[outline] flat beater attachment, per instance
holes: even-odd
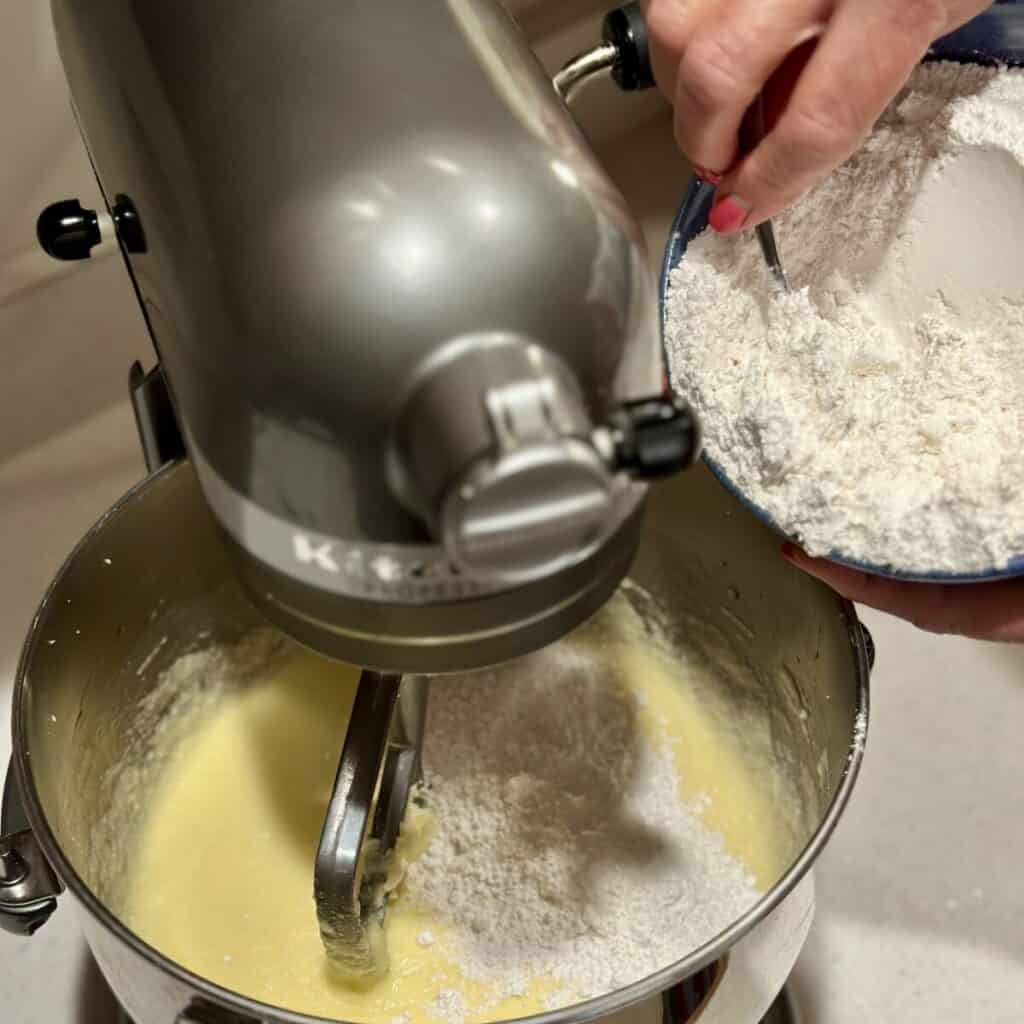
[[[398,837],[412,789],[421,777],[420,752],[426,713],[427,681],[422,677],[402,677],[365,670],[360,679],[317,854],[314,879],[314,895],[322,939],[331,965],[351,983],[368,983],[386,972],[388,963],[383,931],[389,856]]]

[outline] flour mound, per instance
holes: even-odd
[[[714,937],[756,903],[759,891],[745,868],[724,849],[721,837],[700,820],[701,802],[689,807],[679,791],[676,764],[668,745],[639,726],[637,699],[624,684],[600,622],[634,613],[620,594],[585,631],[494,671],[433,681],[424,753],[428,806],[436,816],[438,830],[429,848],[409,866],[403,897],[423,906],[451,926],[457,938],[456,962],[463,975],[491,986],[494,1001],[525,993],[534,980],[544,977],[560,987],[547,998],[551,1009],[627,986],[682,958]],[[461,1007],[441,997],[435,1009],[442,1020],[461,1021]]]
[[[672,277],[666,312],[666,344],[674,384],[702,414],[708,454],[744,494],[815,555],[837,554],[911,572],[969,572],[1004,566],[1024,551],[1024,285],[1020,272],[1024,225],[1024,72],[933,63],[919,68],[860,152],[775,222],[792,293],[776,297],[752,233],[729,239],[706,233],[693,242]]]

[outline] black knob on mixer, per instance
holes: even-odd
[[[648,35],[640,3],[632,2],[610,12],[604,20],[602,34],[604,41],[613,45],[618,50],[618,57],[612,71],[612,76],[617,85],[625,91],[637,91],[653,87],[655,82],[650,61]]]
[[[102,239],[97,212],[83,208],[76,198],[52,204],[41,213],[37,221],[37,237],[42,248],[53,258],[64,261],[75,261],[90,258],[92,248],[100,244]]]
[[[613,415],[608,425],[614,450],[614,468],[638,479],[655,479],[671,475],[692,465],[700,453],[700,433],[697,421],[689,407],[682,399],[672,396],[638,401],[626,404]]]

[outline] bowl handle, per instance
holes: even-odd
[[[57,897],[63,890],[63,885],[51,867],[28,824],[12,763],[8,770],[3,796],[2,813],[0,817],[0,929],[20,936],[30,936],[47,922],[57,907]]]

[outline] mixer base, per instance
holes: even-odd
[[[766,1015],[759,1024],[800,1024],[800,1018],[796,1010],[795,1005],[788,991],[784,989]],[[117,1024],[134,1024],[123,1010],[119,1014]],[[672,1024],[687,1024],[682,1021],[677,1021]],[[699,1024],[699,1021],[693,1023]]]

